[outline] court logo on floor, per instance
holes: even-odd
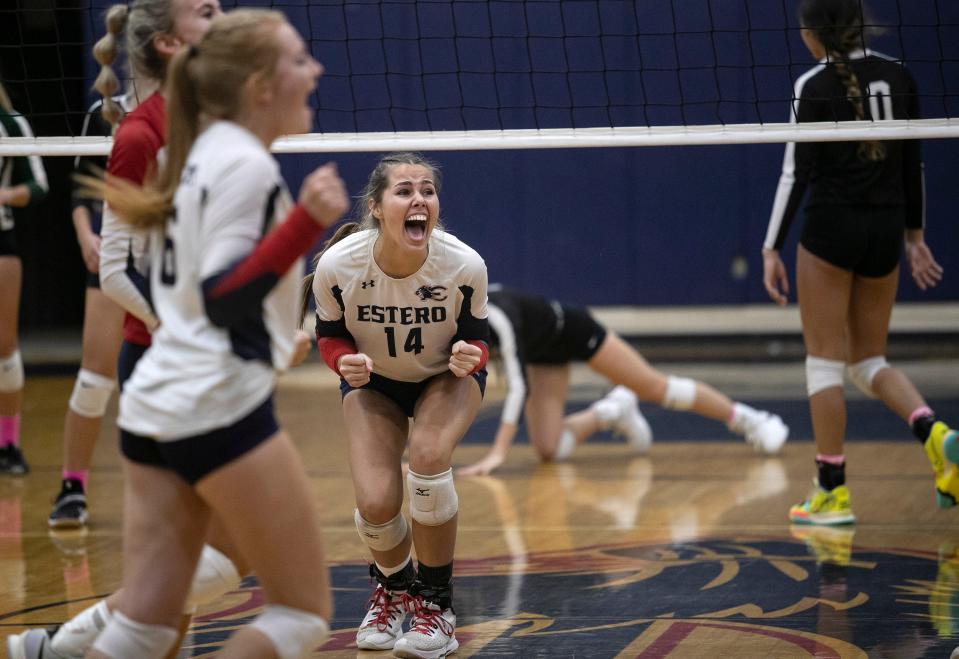
[[[793,539],[726,539],[682,544],[612,545],[457,562],[454,595],[458,616],[459,656],[684,657],[708,647],[718,656],[867,657],[876,649],[904,642],[947,657],[959,639],[959,553],[947,542],[939,557],[919,553],[852,549],[852,529],[796,528]],[[332,567],[336,614],[333,637],[314,656],[355,656],[354,634],[372,589],[366,565],[352,564]],[[233,629],[249,621],[265,604],[262,593],[252,578],[213,611],[202,611],[187,642],[195,657],[214,652]]]

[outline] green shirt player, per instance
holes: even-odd
[[[17,328],[22,268],[15,237],[13,208],[36,204],[45,197],[47,190],[46,175],[39,156],[0,156],[0,474],[23,475],[29,470],[19,446],[20,411],[24,378],[22,362],[18,348]],[[32,132],[25,118],[15,111],[1,83],[0,85],[0,141],[15,137],[33,137]]]

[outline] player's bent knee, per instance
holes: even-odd
[[[209,603],[225,594],[239,588],[242,578],[232,560],[221,552],[209,545],[204,545],[200,556],[187,599],[187,610]]]
[[[114,380],[86,369],[80,369],[75,384],[69,403],[70,409],[81,416],[89,418],[98,418],[103,417],[115,386]]]
[[[163,657],[172,647],[179,635],[175,628],[162,625],[147,624],[132,620],[119,611],[114,611],[111,620],[106,627],[98,636],[92,648],[107,656],[117,659],[132,657],[150,659]]]
[[[882,370],[891,367],[884,356],[877,356],[862,360],[848,366],[846,370],[852,382],[866,395],[873,398],[877,397],[873,387],[873,382],[876,375]]]
[[[408,530],[408,524],[401,511],[393,519],[383,524],[372,524],[362,517],[358,509],[354,509],[354,520],[359,535],[369,548],[378,551],[388,551],[398,546],[406,537]]]
[[[438,474],[425,477],[410,470],[407,476],[411,515],[414,520],[426,526],[438,526],[444,524],[455,516],[458,510],[458,498],[453,481],[452,468]]]
[[[810,397],[821,391],[834,387],[843,387],[844,362],[836,360],[831,360],[813,356],[807,356],[805,362],[807,394]]]
[[[680,377],[669,375],[667,378],[667,384],[665,393],[661,404],[664,408],[676,410],[687,410],[693,407],[696,395],[696,382],[689,378]]]
[[[19,350],[15,350],[12,354],[5,358],[0,358],[0,393],[11,393],[16,392],[22,389],[24,384],[24,372],[21,355]]]
[[[275,604],[268,604],[250,625],[265,635],[273,645],[279,659],[298,659],[307,655],[315,648],[322,644],[329,637],[329,624],[321,617],[309,612]]]

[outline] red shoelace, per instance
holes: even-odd
[[[411,610],[409,603],[412,598],[405,593],[392,594],[382,587],[378,587],[371,596],[368,601],[370,610],[379,609],[375,616],[371,621],[371,624],[375,624],[379,631],[387,631],[394,615],[398,614],[402,611],[407,611]]]
[[[452,624],[442,616],[443,611],[419,597],[415,598],[410,598],[411,610],[414,616],[410,631],[415,631],[424,634],[432,636],[434,631],[441,630],[446,636],[452,636],[454,632],[454,628]]]

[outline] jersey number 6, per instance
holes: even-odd
[[[175,243],[165,230],[163,248],[161,258],[160,277],[161,283],[168,286],[174,286],[176,282],[176,254]],[[168,220],[171,223],[177,221],[177,211],[174,207]]]
[[[175,285],[176,281],[175,252],[175,246],[173,241],[169,236],[165,236],[161,261],[161,266],[160,279],[163,284],[169,286]]]

